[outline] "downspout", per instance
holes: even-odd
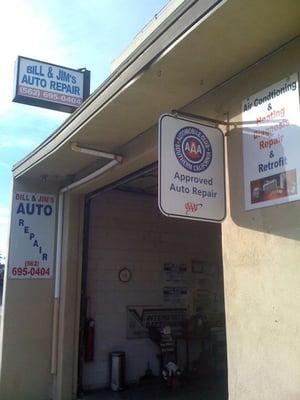
[[[64,198],[64,194],[61,190],[59,193],[58,210],[57,240],[56,247],[56,254],[55,277],[54,299],[53,320],[52,347],[51,360],[51,374],[56,374],[57,368],[57,360],[58,338],[58,327],[59,307],[60,287],[61,265],[62,248],[63,218]]]
[[[64,197],[65,193],[74,189],[102,175],[116,165],[122,163],[122,156],[91,149],[80,147],[76,144],[72,143],[72,150],[112,160],[97,170],[83,178],[64,187],[59,191],[58,210],[57,237],[56,250],[55,277],[54,298],[53,321],[52,339],[51,362],[51,374],[56,376],[57,372],[58,335],[59,325],[60,297],[60,284],[61,278],[62,256],[63,231],[64,209]]]

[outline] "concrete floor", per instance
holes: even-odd
[[[173,389],[168,388],[165,384],[156,382],[143,384],[130,387],[121,392],[113,392],[109,389],[105,389],[82,395],[77,399],[84,400],[167,400],[171,399],[178,400],[228,400],[227,389],[227,381],[223,378],[212,378],[208,380],[200,379],[196,381],[190,381],[177,388]]]

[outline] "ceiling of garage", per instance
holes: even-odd
[[[159,38],[154,44],[157,54],[139,70],[137,65],[141,60],[136,61],[131,72],[127,69],[118,78],[122,83],[114,90],[117,80],[90,102],[84,111],[76,111],[73,117],[62,126],[55,135],[43,144],[35,151],[15,166],[14,171],[15,178],[21,175],[34,178],[44,175],[62,182],[81,176],[99,167],[99,162],[92,156],[76,153],[71,150],[70,143],[75,141],[84,146],[120,154],[124,145],[156,123],[160,115],[173,109],[178,109],[215,87],[258,60],[274,49],[296,37],[300,32],[299,18],[300,14],[300,2],[293,0],[242,0],[227,0],[208,17],[202,19],[168,48],[165,45],[167,38],[161,44]],[[180,18],[176,23],[181,25],[188,23]],[[141,186],[148,187],[146,178]],[[141,57],[147,57],[146,50]]]
[[[151,195],[157,197],[158,187],[158,173],[157,169],[150,172],[147,172],[143,175],[136,177],[132,177],[128,182],[122,183],[116,188],[123,191],[130,192],[138,194]]]

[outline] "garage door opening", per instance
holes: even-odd
[[[121,398],[169,398],[170,392],[168,386],[174,386],[172,398],[197,399],[206,392],[210,399],[227,400],[227,374],[226,341],[221,236],[221,224],[167,218],[160,213],[157,204],[157,166],[121,181],[113,187],[95,194],[90,198],[86,233],[85,260],[83,268],[83,277],[79,358],[79,398],[110,399],[111,393],[111,352],[121,352],[126,356],[124,366],[126,386]],[[173,371],[165,366],[171,360],[178,369]],[[176,374],[176,379],[168,377]]]

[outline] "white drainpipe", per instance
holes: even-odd
[[[53,323],[51,360],[51,374],[55,375],[57,372],[57,363],[58,341],[59,313],[60,287],[61,274],[62,256],[63,229],[64,209],[64,194],[68,191],[72,190],[100,176],[118,164],[122,162],[122,156],[117,155],[83,147],[78,146],[76,143],[72,143],[71,146],[72,150],[83,153],[103,158],[106,158],[112,160],[110,162],[83,178],[64,187],[59,191],[58,210],[57,236],[56,249],[56,258],[54,298]]]

